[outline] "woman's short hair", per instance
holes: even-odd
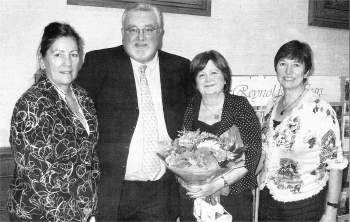
[[[38,50],[38,59],[40,62],[40,59],[45,57],[47,52],[57,39],[61,37],[72,37],[76,42],[77,43],[79,52],[81,51],[82,40],[80,36],[78,34],[69,24],[56,22],[52,22],[45,27],[44,31]]]
[[[276,54],[274,60],[274,67],[276,71],[277,64],[280,60],[286,58],[290,59],[295,60],[304,64],[305,66],[305,73],[306,73],[311,70],[312,66],[312,51],[310,47],[307,43],[298,41],[299,40],[293,40],[289,42],[288,42],[281,46],[277,53]]]
[[[201,53],[195,56],[191,63],[190,69],[191,77],[193,80],[194,84],[196,84],[195,77],[196,79],[197,74],[205,68],[209,60],[211,60],[216,67],[222,72],[224,79],[226,83],[224,87],[224,91],[225,93],[229,93],[231,86],[231,72],[228,64],[225,58],[218,52],[214,50],[210,50]]]
[[[139,11],[150,12],[154,12],[157,18],[157,22],[160,29],[163,30],[163,19],[162,14],[158,8],[152,5],[145,3],[138,3],[130,5],[128,8],[126,8],[122,16],[122,26],[124,29],[125,21],[125,20],[128,14],[132,12]]]

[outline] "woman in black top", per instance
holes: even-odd
[[[257,185],[255,173],[261,154],[261,137],[260,124],[254,110],[245,97],[238,96],[229,94],[231,79],[231,72],[226,60],[221,54],[213,50],[198,54],[193,60],[191,64],[191,74],[195,81],[195,86],[199,93],[194,96],[189,103],[185,114],[183,126],[185,130],[198,130],[208,132],[219,136],[233,129],[238,130],[246,149],[245,154],[245,167],[236,169],[225,174],[223,178],[201,186],[199,191],[183,185],[188,190],[187,194],[189,198],[181,198],[181,221],[195,221],[193,214],[193,198],[203,198],[219,191],[229,184],[230,192],[227,196],[220,195],[220,203],[232,216],[234,221],[252,221],[252,202],[253,198],[251,190]]]

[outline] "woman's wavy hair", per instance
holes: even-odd
[[[191,77],[194,85],[195,90],[196,88],[196,83],[195,79],[198,73],[203,70],[206,66],[209,60],[211,60],[216,67],[222,72],[224,79],[226,83],[223,91],[228,94],[231,88],[231,73],[230,68],[225,58],[218,52],[214,50],[210,50],[201,53],[195,56],[191,63],[190,70]]]

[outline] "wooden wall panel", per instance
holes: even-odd
[[[6,201],[7,199],[7,192],[11,181],[13,176],[14,166],[15,166],[12,152],[10,147],[0,147],[0,221],[2,222],[9,221],[8,217]]]

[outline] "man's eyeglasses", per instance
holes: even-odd
[[[142,30],[144,34],[148,36],[154,35],[159,28],[147,27],[146,27],[142,29],[136,28],[137,27],[133,27],[126,29],[126,31],[129,35],[134,36],[138,35]]]

